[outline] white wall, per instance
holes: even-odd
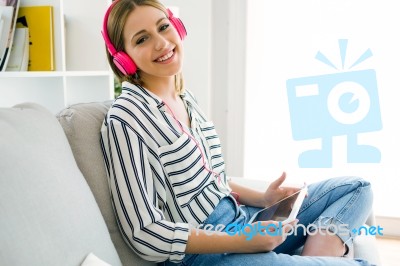
[[[398,152],[400,148],[398,118],[400,112],[398,82],[398,63],[400,59],[400,35],[396,34],[400,19],[394,2],[389,0],[352,0],[321,1],[309,0],[302,1],[290,0],[275,1],[248,1],[249,19],[248,58],[246,120],[245,176],[267,179],[276,177],[284,170],[289,171],[289,178],[295,182],[307,181],[308,183],[334,176],[354,175],[364,177],[372,183],[374,190],[375,213],[379,215],[400,217],[400,209],[397,203],[400,197],[397,191],[400,184],[400,171]],[[327,167],[300,167],[299,156],[304,151],[321,148],[322,137],[296,141],[292,135],[293,121],[307,122],[307,118],[295,120],[289,108],[295,101],[288,99],[286,81],[297,78],[303,79],[311,77],[316,80],[312,85],[317,85],[319,101],[296,110],[300,113],[306,109],[316,108],[308,115],[319,122],[332,121],[327,127],[334,136],[324,135],[324,144],[327,139],[333,139],[332,151],[328,150],[332,165]],[[353,93],[352,89],[358,86],[349,86],[345,92],[355,96],[354,107],[379,98],[379,106],[371,104],[366,119],[346,124],[335,118],[345,113],[345,109],[325,112],[328,100],[332,94],[322,97],[328,91],[332,92],[343,83],[341,79],[345,74],[349,81],[365,85],[360,93]],[[380,151],[381,159],[374,161],[374,156],[347,147],[349,131],[355,133],[359,144],[374,146]],[[333,68],[314,58],[319,50],[338,68]],[[350,67],[369,48],[372,52],[372,56],[356,66]],[[365,157],[362,162],[348,161],[348,150],[358,152],[357,158]],[[348,39],[347,48],[340,52],[339,39]],[[379,117],[382,121],[383,128],[374,127]],[[358,111],[346,111],[348,118]],[[308,132],[312,132],[317,126],[308,126]],[[337,135],[338,127],[347,130]],[[318,120],[321,113],[325,114],[323,120]],[[303,100],[297,95],[296,103]],[[370,119],[373,112],[379,114]],[[326,82],[329,78],[337,83]],[[365,128],[359,130],[361,122]],[[364,73],[365,77],[354,73]],[[307,124],[303,122],[303,128],[307,128]],[[313,161],[321,161],[321,156]],[[348,108],[351,102],[343,106]]]
[[[211,107],[212,113],[211,117],[214,122],[219,135],[221,139],[226,167],[227,174],[233,176],[243,176],[244,132],[244,117],[245,77],[246,35],[246,11],[247,1],[239,0],[219,0],[213,2],[212,9],[212,70]]]

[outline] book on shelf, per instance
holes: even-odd
[[[16,28],[15,30],[13,43],[10,54],[9,60],[7,66],[6,71],[28,71],[29,49],[29,28]]]
[[[29,56],[28,71],[51,71],[55,70],[54,47],[53,17],[53,6],[20,6],[18,14],[17,27],[27,27],[29,30]]]
[[[1,26],[0,35],[0,71],[5,71],[9,58],[12,45],[15,28],[18,10],[20,4],[20,0],[2,0],[0,3],[0,21]]]

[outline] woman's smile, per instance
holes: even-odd
[[[174,54],[174,50],[170,50],[169,52],[159,57],[155,60],[153,61],[160,63],[166,63],[170,61],[169,59],[172,59],[175,53]]]

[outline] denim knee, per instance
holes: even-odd
[[[354,176],[351,176],[347,177],[341,177],[335,178],[333,179],[338,179],[337,182],[339,185],[342,184],[352,184],[354,187],[354,189],[362,188],[363,197],[369,202],[370,202],[370,207],[372,207],[373,198],[373,194],[372,190],[371,183],[365,179],[361,177]]]
[[[360,177],[352,177],[354,183],[358,184],[357,188],[363,188],[362,190],[363,196],[367,202],[370,202],[369,206],[372,207],[373,199],[373,194],[372,187],[370,182]]]

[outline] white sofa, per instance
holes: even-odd
[[[56,117],[44,108],[36,104],[26,103],[10,108],[0,108],[0,265],[29,265],[33,266],[60,265],[73,266],[88,263],[88,255],[93,254],[102,261],[114,266],[123,265],[156,265],[139,258],[122,239],[112,210],[106,174],[99,142],[99,133],[101,124],[110,104],[111,103],[91,103],[74,105],[61,111]],[[379,258],[374,237],[360,236],[355,243],[355,256],[367,259],[372,263],[379,265]],[[260,181],[253,181],[252,186],[260,187]],[[368,223],[374,223],[372,214]],[[248,180],[237,179],[250,184]]]

